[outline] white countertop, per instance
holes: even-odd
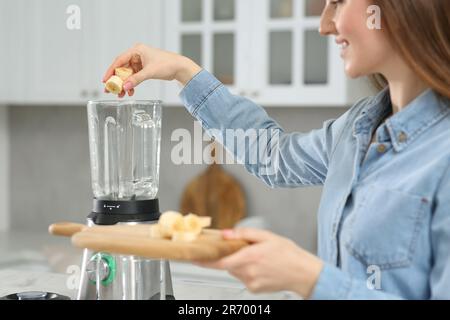
[[[0,233],[0,297],[9,294],[27,291],[43,291],[52,292],[68,296],[74,299],[76,295],[76,289],[70,287],[68,280],[70,275],[67,271],[70,266],[80,266],[82,250],[72,247],[69,239],[51,236],[44,233],[36,233],[20,231]],[[270,294],[256,295],[249,292],[244,285],[224,271],[207,269],[185,263],[171,262],[170,264],[173,281],[173,286],[175,298],[180,300],[191,299],[223,300],[256,299],[298,299],[299,297],[291,293],[283,292]]]

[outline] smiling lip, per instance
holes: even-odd
[[[336,40],[335,42],[340,46],[341,50],[341,57],[343,57],[346,51],[346,50],[350,45],[348,41],[344,39],[340,38],[336,38]]]

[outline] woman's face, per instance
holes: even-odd
[[[341,56],[345,64],[345,72],[349,77],[354,78],[365,76],[377,73],[384,73],[388,62],[394,54],[394,50],[390,45],[381,25],[381,30],[375,29],[369,29],[367,22],[373,16],[373,12],[368,12],[368,8],[372,3],[368,0],[327,0],[321,19],[320,32],[323,35],[336,35],[336,41],[341,47]]]

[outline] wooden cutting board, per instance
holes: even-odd
[[[210,229],[205,229],[194,242],[176,242],[169,239],[159,239],[151,238],[148,226],[143,225],[127,226],[123,225],[117,226],[98,226],[88,227],[84,225],[69,223],[61,223],[50,226],[49,230],[52,235],[72,236],[72,244],[77,247],[116,254],[131,255],[148,258],[184,261],[202,261],[215,260],[224,257],[233,253],[250,244],[242,240],[227,240],[223,239],[220,230]]]
[[[100,251],[115,254],[131,255],[148,258],[184,261],[204,261],[220,259],[237,251],[248,244],[241,240],[225,240],[215,234],[208,234],[208,231],[201,234],[197,240],[190,242],[177,242],[166,239],[155,239],[143,237],[107,234],[99,234],[94,232],[84,231],[75,234],[72,238],[72,244],[80,248],[87,248],[96,251]]]
[[[219,229],[224,229],[233,228],[246,214],[246,208],[245,197],[241,187],[237,180],[226,172],[219,164],[214,163],[207,168],[205,172],[192,180],[186,187],[181,198],[180,213],[187,214],[191,212],[201,216],[212,216],[212,228]],[[214,144],[212,154],[212,158],[217,162],[216,155],[219,149],[218,145]]]

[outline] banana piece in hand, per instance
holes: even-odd
[[[124,81],[128,78],[133,74],[133,70],[130,68],[125,67],[115,68],[115,75],[111,76],[109,80],[106,82],[105,86],[107,90],[111,93],[115,94],[119,94],[122,92],[123,88]]]
[[[119,77],[114,75],[106,82],[105,86],[107,90],[111,93],[115,94],[119,94],[122,92],[123,84],[123,80]]]
[[[125,67],[115,68],[115,75],[119,77],[123,81],[127,81],[125,80],[133,74],[133,70],[130,68]]]

